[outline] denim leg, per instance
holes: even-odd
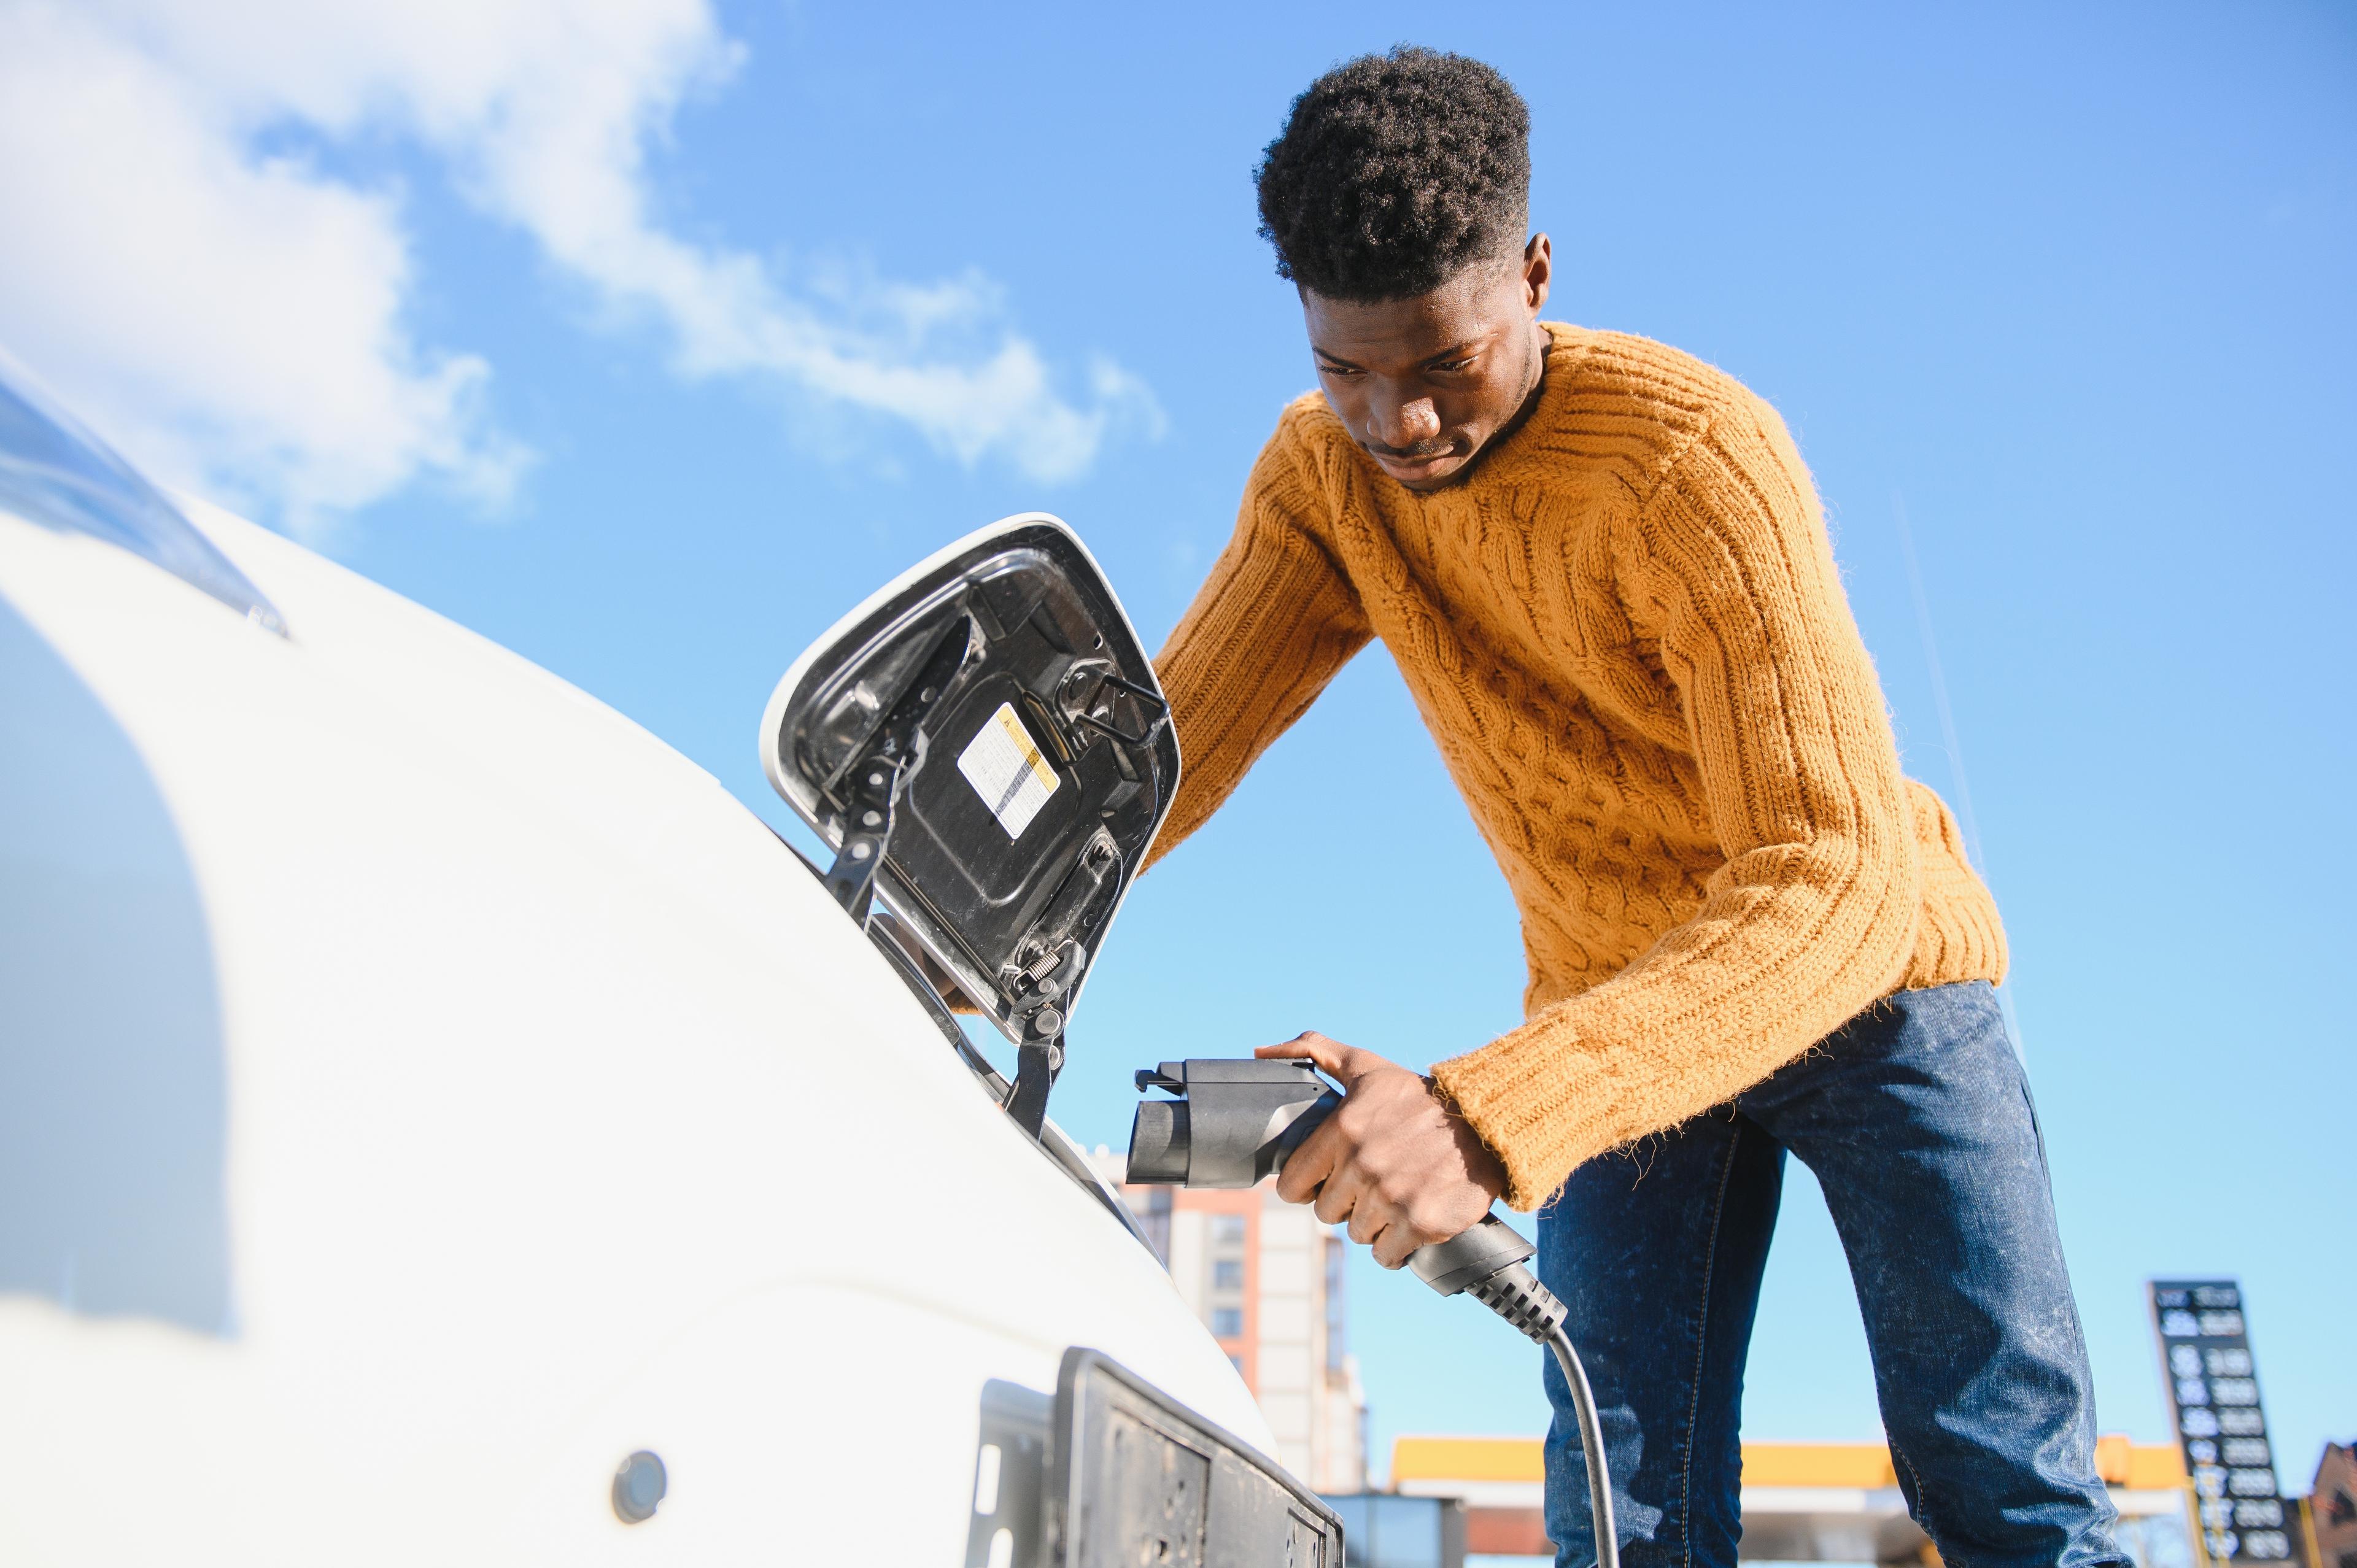
[[[2059,1238],[2044,1152],[2023,1077],[1989,985],[1968,983],[1898,993],[1829,1036],[1813,1051],[1738,1098],[1738,1106],[1815,1172],[1849,1260],[1875,1368],[1878,1398],[1902,1487],[1916,1518],[1953,1568],[2076,1567],[2126,1563],[2112,1539],[2115,1513],[2093,1466],[2094,1419],[2091,1373]]]
[[[1739,1528],[1739,1409],[1742,1369],[1781,1187],[1782,1150],[1748,1119],[1725,1110],[1579,1167],[1539,1215],[1539,1273],[1568,1307],[1566,1326],[1597,1397],[1624,1563],[1632,1568],[1734,1568]],[[1542,1357],[1554,1417],[1545,1450],[1545,1520],[1560,1568],[1581,1568],[1596,1561],[1584,1459],[1566,1382],[1551,1358]]]

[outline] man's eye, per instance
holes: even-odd
[[[1335,376],[1348,376],[1359,374],[1359,371],[1352,367],[1339,366],[1330,364],[1324,364],[1319,367],[1321,373]]]
[[[1471,357],[1436,364],[1429,367],[1432,371],[1441,372],[1453,372],[1462,371],[1469,367],[1474,362]]]

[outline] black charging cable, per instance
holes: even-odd
[[[1562,1326],[1567,1309],[1519,1261],[1463,1289],[1522,1333],[1552,1352],[1568,1385],[1586,1466],[1598,1568],[1618,1568],[1618,1541],[1610,1483],[1599,1419],[1592,1391],[1575,1347]]]

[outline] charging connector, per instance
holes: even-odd
[[[1200,1187],[1248,1188],[1275,1172],[1341,1099],[1308,1062],[1290,1059],[1225,1061],[1191,1059],[1137,1073],[1137,1088],[1168,1090],[1174,1099],[1142,1101],[1132,1130],[1128,1180]],[[1587,1472],[1598,1568],[1619,1568],[1618,1542],[1609,1476],[1595,1399],[1575,1348],[1562,1326],[1567,1309],[1526,1267],[1535,1250],[1530,1241],[1492,1214],[1454,1238],[1418,1249],[1405,1261],[1408,1269],[1443,1296],[1468,1294],[1554,1355],[1568,1384]]]

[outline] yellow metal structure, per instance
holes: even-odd
[[[1891,1454],[1883,1444],[1747,1443],[1742,1445],[1743,1557],[1769,1561],[1869,1561],[1891,1565],[1937,1563],[1929,1543],[1909,1518]],[[1457,1498],[1466,1506],[1469,1545],[1478,1537],[1491,1541],[1488,1551],[1515,1552],[1543,1550],[1544,1534],[1539,1513],[1544,1475],[1544,1446],[1538,1439],[1415,1435],[1395,1438],[1391,1465],[1391,1488],[1403,1494]],[[2190,1494],[2182,1458],[2174,1445],[2140,1445],[2115,1434],[2096,1444],[2096,1467],[2128,1525],[2181,1511]]]
[[[1538,1439],[1415,1435],[1395,1438],[1390,1472],[1394,1487],[1410,1481],[1539,1482],[1544,1480],[1543,1445]],[[1742,1444],[1742,1483],[1747,1487],[1817,1487],[1868,1489],[1897,1486],[1897,1473],[1888,1447],[1878,1444],[1748,1443]],[[2111,1486],[2141,1491],[2181,1487],[2188,1482],[2180,1454],[2174,1445],[2134,1444],[2123,1434],[2101,1437],[2096,1445],[2097,1475]]]

